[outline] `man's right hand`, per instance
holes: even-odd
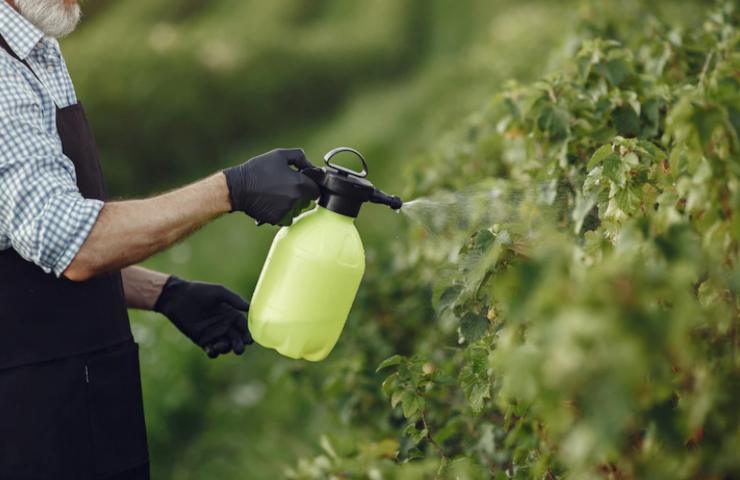
[[[313,167],[301,149],[277,149],[251,159],[244,164],[224,170],[233,211],[245,212],[259,223],[287,226],[291,224],[294,217],[307,207],[311,200],[318,199],[319,189],[315,182],[299,171]]]

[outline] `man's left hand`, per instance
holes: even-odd
[[[198,282],[189,282],[173,276],[167,280],[153,310],[167,316],[177,328],[197,345],[205,350],[211,359],[231,351],[238,355],[243,354],[246,345],[252,344],[253,340],[248,330],[245,314],[249,308],[249,304],[236,293],[220,285]]]

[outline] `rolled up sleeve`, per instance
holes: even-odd
[[[0,249],[12,247],[23,258],[39,266],[46,272],[61,276],[72,261],[91,231],[103,206],[101,201],[83,198],[76,184],[74,165],[63,153],[61,142],[53,125],[45,124],[38,98],[23,80],[4,70],[0,88]]]

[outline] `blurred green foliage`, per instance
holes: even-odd
[[[393,266],[402,288],[429,287],[434,309],[427,311],[425,294],[388,309],[394,321],[380,338],[405,338],[377,368],[387,375],[382,388],[391,408],[382,453],[368,460],[362,441],[338,454],[329,436],[324,442],[325,454],[297,464],[292,477],[298,478],[405,478],[604,478],[625,479],[734,478],[740,474],[739,362],[737,332],[740,321],[738,251],[740,236],[740,96],[739,13],[733,3],[721,3],[708,10],[698,25],[667,23],[646,7],[612,16],[601,8],[586,8],[568,59],[555,72],[533,83],[512,83],[452,136],[409,168],[412,195],[432,195],[407,208],[432,208],[396,247]],[[374,302],[389,303],[398,297],[398,288],[380,287]],[[375,282],[386,283],[388,270],[380,270]],[[464,205],[446,218],[443,210]],[[441,195],[440,188],[459,192]]]
[[[424,62],[433,61],[436,54],[455,54],[480,27],[476,12],[490,9],[471,1],[448,21],[450,5],[439,1],[413,0],[368,2],[281,0],[157,1],[131,0],[124,2],[104,2],[94,10],[92,20],[64,44],[74,54],[73,73],[78,89],[90,93],[85,100],[104,149],[112,190],[118,194],[143,193],[162,186],[163,181],[172,184],[223,165],[235,156],[243,158],[246,149],[263,148],[268,138],[288,138],[297,130],[312,129],[339,109],[356,92],[412,74]]]
[[[368,252],[368,271],[341,342],[327,361],[317,364],[292,361],[255,346],[243,357],[210,361],[157,315],[135,313],[135,336],[141,345],[145,400],[154,478],[562,478],[716,478],[737,473],[738,429],[737,297],[738,181],[737,12],[715,10],[706,17],[707,2],[569,2],[489,0],[376,0],[369,2],[282,0],[136,0],[100,1],[87,4],[88,22],[62,45],[80,97],[89,109],[113,195],[132,196],[170,188],[277,146],[303,146],[314,160],[340,143],[356,147],[368,156],[372,181],[385,190],[411,198],[473,188],[463,215],[427,214],[445,220],[434,227],[410,224],[380,208],[367,207],[357,222]],[[275,229],[254,227],[245,217],[228,216],[149,262],[149,266],[190,278],[225,283],[249,298]]]

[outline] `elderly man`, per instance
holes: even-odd
[[[77,98],[56,39],[72,32],[80,19],[80,8],[75,0],[0,0],[0,290],[0,479],[24,480],[142,479],[149,477],[147,446],[141,395],[137,348],[130,331],[127,308],[151,309],[165,314],[177,328],[212,357],[232,351],[240,355],[251,341],[244,314],[249,306],[241,297],[221,286],[186,281],[132,265],[168,247],[221,214],[234,211],[245,212],[260,222],[285,225],[318,194],[318,187],[299,171],[310,166],[301,149],[276,150],[170,193],[143,200],[108,202],[92,133]]]

